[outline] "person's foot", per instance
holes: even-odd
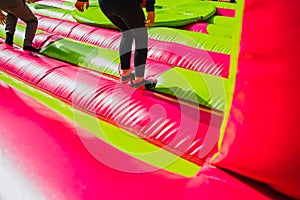
[[[13,46],[13,42],[14,34],[13,34],[6,32],[6,36],[5,43],[10,46]]]
[[[124,84],[132,84],[132,82],[135,78],[135,74],[131,72],[127,74],[121,74],[121,77],[120,82]]]
[[[157,80],[154,78],[149,78],[151,79],[135,80],[134,80],[132,84],[133,88],[138,89],[145,89],[147,90],[154,89],[157,83]]]
[[[32,47],[33,46],[25,46],[24,45],[23,50],[27,51],[36,52],[38,53],[40,50],[40,49]]]
[[[5,43],[10,46],[13,46],[13,42],[7,41],[5,39]]]

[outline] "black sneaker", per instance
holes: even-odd
[[[40,50],[39,48],[35,48],[31,46],[25,46],[24,45],[23,50],[27,51],[36,52],[38,53]]]

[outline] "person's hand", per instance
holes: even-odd
[[[84,10],[84,6],[87,10],[89,7],[89,2],[86,2],[76,1],[75,6],[78,11],[83,12]]]
[[[147,27],[151,26],[154,22],[155,18],[155,12],[153,11],[149,11],[147,17],[147,19],[145,21],[145,26]]]
[[[6,17],[0,9],[0,24],[4,25],[6,22]]]

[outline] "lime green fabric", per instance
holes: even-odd
[[[207,27],[207,32],[211,35],[226,37],[230,37],[229,38],[233,36],[233,33],[234,29],[230,27],[224,26],[220,26],[213,24],[209,24]]]
[[[185,99],[211,108],[223,111],[225,107],[226,101],[227,79],[222,78],[189,70],[177,67],[175,67],[162,74],[158,77],[158,83],[155,90],[166,93],[181,99]]]
[[[118,51],[102,48],[83,43],[68,39],[61,39],[49,45],[43,49],[42,49],[41,53],[48,56],[56,59],[65,61],[70,63],[88,68],[96,71],[115,76],[119,76],[118,72],[119,56]]]
[[[207,22],[211,23],[212,24],[223,26],[225,26],[233,28],[237,27],[236,26],[236,22],[237,22],[235,18],[223,16],[221,16],[216,15],[212,17],[207,20]]]

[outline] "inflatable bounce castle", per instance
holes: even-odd
[[[151,90],[137,90],[128,85],[119,83],[119,60],[118,51],[120,40],[120,33],[101,12],[97,0],[90,0],[90,8],[82,13],[74,9],[74,0],[36,0],[27,3],[39,20],[38,28],[33,45],[41,49],[40,53],[30,53],[21,49],[25,27],[23,21],[18,21],[14,47],[4,44],[5,34],[4,25],[0,27],[0,200],[43,200],[120,200],[167,200],[198,199],[213,200],[224,199],[233,200],[300,199],[300,158],[298,128],[300,121],[297,115],[300,103],[298,68],[299,47],[297,40],[300,34],[296,0],[282,1],[239,0],[233,3],[229,2],[190,0],[156,0],[156,22],[148,28],[149,42],[146,76],[157,78],[156,88]]]

